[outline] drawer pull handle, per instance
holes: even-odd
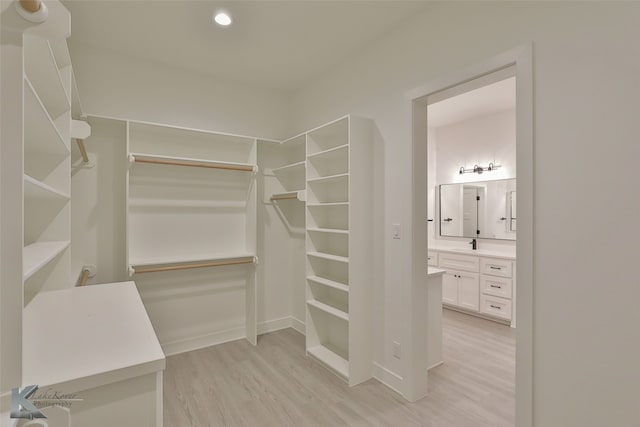
[[[499,306],[495,306],[497,305],[490,304],[490,308],[491,306],[492,308],[501,310],[502,308]]]
[[[500,267],[490,266],[490,269],[499,270],[503,269]]]
[[[491,284],[490,287],[495,288],[501,289],[501,287],[502,286],[498,285]]]

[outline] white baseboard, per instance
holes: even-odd
[[[391,371],[375,362],[373,364],[373,377],[402,396],[401,390],[403,378],[397,374]]]
[[[284,318],[270,320],[266,321],[260,322],[257,327],[257,331],[258,335],[260,335],[288,328],[292,326],[291,317],[282,317]]]
[[[166,356],[170,356],[199,349],[228,342],[244,338],[246,337],[246,331],[244,327],[235,328],[192,337],[161,343],[161,346]]]
[[[304,335],[306,335],[306,326],[305,322],[297,319],[293,317],[290,317],[290,327],[291,327],[297,331]]]
[[[222,331],[191,337],[161,343],[161,346],[166,356],[170,356],[232,341],[247,337],[245,327],[240,327]],[[257,326],[257,331],[258,335],[276,331],[292,327],[300,333],[305,334],[305,323],[292,317],[285,317],[261,322]]]

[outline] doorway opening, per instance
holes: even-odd
[[[420,323],[430,315],[423,316],[420,310],[427,311],[427,302],[413,300],[419,294],[416,288],[425,282],[424,263],[436,241],[450,250],[458,247],[461,252],[469,239],[478,240],[479,248],[508,251],[512,247],[515,257],[510,278],[518,285],[511,299],[502,294],[500,302],[513,301],[512,307],[501,307],[502,313],[508,310],[509,315],[500,318],[499,311],[491,312],[482,307],[487,301],[480,285],[482,272],[478,270],[477,276],[455,274],[458,286],[463,281],[464,305],[460,311],[507,323],[517,320],[515,362],[515,420],[518,425],[529,426],[532,422],[532,348],[533,184],[532,87],[531,46],[524,46],[490,59],[481,64],[454,73],[421,89],[419,96],[413,97],[413,213],[412,289],[407,294],[411,327],[409,332],[413,353],[407,362],[406,374],[418,379],[406,381],[405,397],[416,400],[428,394],[428,385],[421,373],[429,366],[426,362],[428,350],[423,352]],[[448,157],[429,146],[429,141],[434,139],[434,133],[430,126],[437,118],[428,112],[432,105],[510,80],[515,93],[512,115],[514,142],[512,155],[502,153],[495,147],[486,147],[485,152],[471,149],[466,159],[464,153]],[[448,281],[443,292],[451,298],[449,308],[455,308],[460,287],[454,297],[452,281]],[[444,188],[444,197],[457,202],[458,206],[443,206],[442,185],[452,185]],[[458,137],[472,141],[476,135],[472,133]],[[517,197],[518,226],[516,239],[516,193]],[[468,256],[481,256],[469,247]],[[495,94],[489,103],[499,104]],[[498,306],[490,303],[487,307]],[[465,199],[469,202],[465,209]]]

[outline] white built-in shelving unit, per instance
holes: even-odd
[[[71,64],[66,42],[62,40],[50,41],[36,36],[24,35],[24,77],[23,81],[24,117],[24,161],[23,184],[24,224],[23,247],[23,289],[25,306],[41,291],[61,289],[72,286],[70,275],[70,178],[70,135],[71,113]]]
[[[193,269],[245,269],[246,338],[256,344],[256,280],[254,266],[257,262],[256,253],[256,205],[257,141],[253,138],[153,124],[129,121],[127,125],[127,148],[130,165],[127,174],[127,272],[137,280],[144,274],[162,275],[171,272],[185,275],[175,277],[175,282],[187,281]]]
[[[372,233],[372,124],[369,120],[348,116],[307,132],[306,137],[306,197],[307,299],[306,344],[307,353],[338,374],[352,386],[371,377],[372,360],[372,253],[370,240]]]

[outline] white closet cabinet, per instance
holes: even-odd
[[[136,282],[156,280],[156,290],[167,286],[166,278],[170,278],[174,288],[193,286],[208,286],[209,292],[223,292],[222,288],[235,291],[240,285],[245,287],[246,338],[256,344],[256,279],[255,275],[256,251],[256,204],[257,140],[252,138],[129,121],[127,125],[127,148],[130,165],[127,176],[127,265]],[[164,309],[151,307],[149,315],[158,322],[174,323],[199,314],[190,312],[157,314]],[[218,310],[230,309],[230,302],[219,307],[192,307],[196,311]],[[142,296],[149,298],[148,286]]]
[[[348,116],[307,132],[306,208],[307,298],[306,344],[308,353],[345,379],[351,386],[371,378],[372,356],[372,244],[372,121]]]
[[[70,275],[70,169],[71,80],[70,60],[65,40],[51,41],[34,36],[24,35],[24,175],[23,194],[24,212],[23,287],[25,307],[38,292],[66,288],[72,286]]]

